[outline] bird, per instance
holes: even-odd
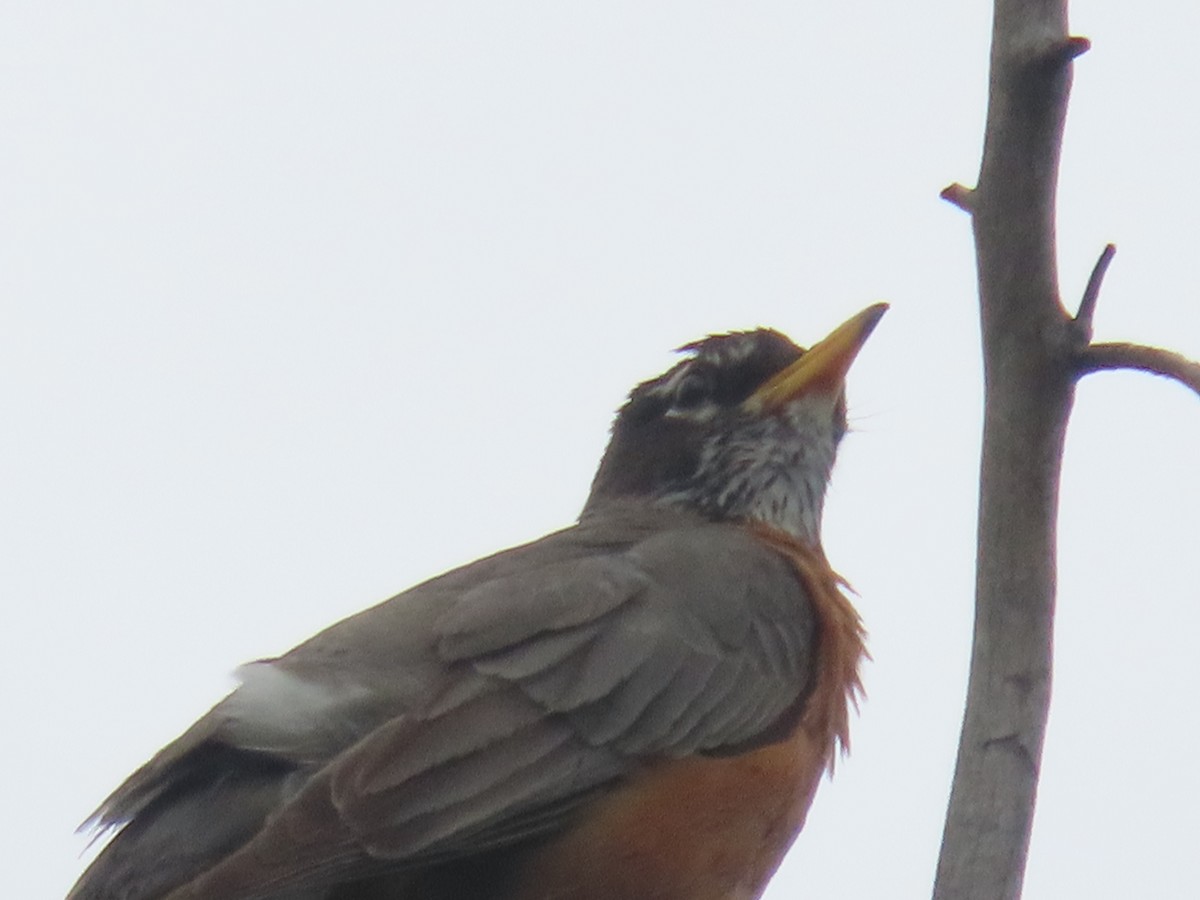
[[[333,625],[281,656],[243,665],[234,690],[118,787],[83,826],[112,836],[67,896],[71,900],[745,900],[758,898],[804,824],[816,787],[848,744],[848,718],[861,693],[859,666],[866,653],[864,626],[820,546],[821,513],[839,442],[847,430],[845,380],[851,364],[888,307],[880,302],[855,315],[807,350],[768,327],[713,335],[680,348],[681,358],[664,374],[636,386],[618,411],[581,515],[571,527],[447,572]]]

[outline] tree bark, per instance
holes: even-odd
[[[934,892],[936,900],[1019,897],[1032,822],[1049,699],[1056,572],[1055,529],[1064,434],[1073,399],[1075,335],[1059,297],[1055,253],[1055,199],[1060,148],[1070,84],[1071,61],[1087,44],[1068,38],[1065,0],[997,0],[995,5],[988,112],[983,158],[977,188],[951,198],[972,213],[978,268],[986,397],[981,469],[974,641],[966,710]]]
[[[1091,344],[1091,321],[1104,273],[1115,249],[1110,244],[1100,258],[1075,317],[1061,303],[1056,267],[1055,200],[1059,160],[1074,58],[1088,49],[1088,41],[1068,36],[1066,0],[995,0],[988,110],[982,165],[975,190],[952,184],[942,196],[972,215],[977,258],[985,382],[985,411],[980,483],[975,628],[966,709],[933,896],[937,900],[1007,900],[1021,896],[1051,690],[1053,626],[1056,582],[1056,518],[1063,445],[1077,378],[1089,372],[1118,367],[1138,368],[1174,378],[1200,392],[1200,366],[1166,350],[1129,344]]]

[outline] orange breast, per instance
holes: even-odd
[[[817,677],[795,731],[785,740],[732,757],[696,757],[652,762],[622,787],[588,807],[578,825],[534,853],[523,868],[512,900],[751,900],[758,897],[802,826],[822,774],[832,763],[838,741],[845,742],[849,703],[859,688],[857,666],[864,652],[862,632],[857,615],[838,588],[840,581],[820,554],[779,533],[764,530],[759,537],[790,558],[810,592],[817,615]]]

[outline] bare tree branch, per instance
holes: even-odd
[[[941,196],[972,215],[978,269],[985,381],[985,414],[981,464],[975,628],[966,708],[934,891],[934,900],[1014,900],[1021,895],[1050,697],[1056,569],[1056,517],[1063,444],[1077,380],[1083,374],[1105,368],[1138,368],[1176,379],[1200,393],[1200,365],[1167,350],[1130,344],[1091,344],[1092,323],[1103,279],[1116,248],[1108,244],[1095,265],[1075,319],[1069,316],[1060,300],[1056,267],[1055,202],[1062,135],[1071,79],[1071,61],[1090,47],[1088,40],[1067,34],[1067,0],[995,0],[987,121],[979,183],[973,191],[954,183]]]
[[[979,183],[971,196],[981,307],[986,398],[981,468],[975,627],[968,697],[934,893],[935,900],[1004,900],[1020,896],[1032,822],[1050,692],[1055,578],[1055,530],[1060,467],[1066,425],[1073,399],[1073,365],[1078,339],[1059,299],[1055,253],[1055,200],[1062,134],[1070,83],[1070,60],[1088,48],[1087,41],[1067,35],[1066,0],[995,0],[988,113]]]
[[[1090,343],[1092,334],[1094,315],[1103,281],[1116,251],[1116,245],[1109,243],[1102,252],[1095,265],[1087,283],[1074,323],[1083,344]]]
[[[966,187],[956,182],[948,186],[941,191],[939,196],[943,199],[967,213],[971,213],[973,209],[973,190]]]
[[[1180,354],[1157,347],[1128,343],[1100,343],[1087,346],[1079,354],[1079,370],[1082,375],[1102,370],[1131,369],[1144,371],[1176,380],[1200,395],[1200,362],[1191,360]]]

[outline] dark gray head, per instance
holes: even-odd
[[[748,519],[775,526],[805,540],[817,539],[824,494],[839,443],[846,430],[844,378],[850,364],[887,307],[877,303],[845,323],[806,352],[778,331],[763,329],[712,336],[681,348],[689,356],[661,376],[636,387],[614,421],[611,438],[592,485],[584,515],[615,499],[643,499],[658,504],[691,508],[715,520]]]

